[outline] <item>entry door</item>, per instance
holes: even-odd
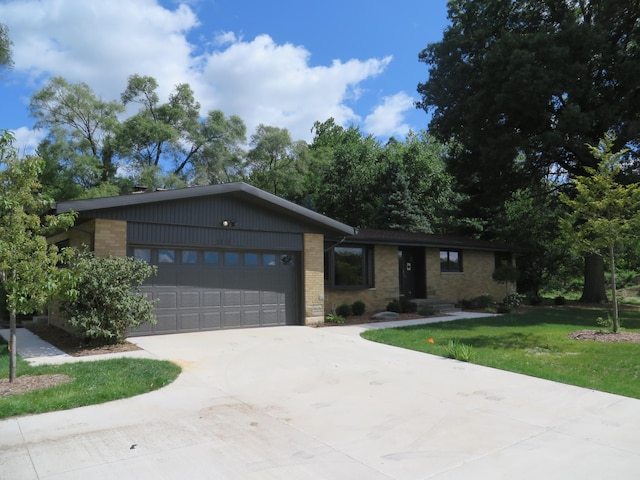
[[[411,248],[405,247],[399,249],[398,253],[399,257],[399,277],[400,297],[406,300],[417,298],[426,298],[426,278],[424,254],[424,249],[420,248]]]

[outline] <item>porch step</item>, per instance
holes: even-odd
[[[418,306],[418,310],[421,306],[428,305],[433,307],[435,311],[445,314],[449,313],[453,313],[462,311],[462,309],[455,306],[455,303],[450,302],[446,301],[436,298],[429,298],[425,299],[413,299],[410,301]]]

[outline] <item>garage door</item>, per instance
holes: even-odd
[[[131,331],[130,335],[146,335],[209,330],[294,324],[296,320],[297,304],[297,276],[298,260],[294,252],[280,252],[133,247],[132,252],[135,257],[144,259],[158,266],[158,274],[143,285],[142,290],[157,303],[155,309],[157,325],[145,325]]]

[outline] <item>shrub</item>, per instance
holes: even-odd
[[[353,315],[360,316],[364,314],[366,310],[366,306],[364,302],[357,300],[351,306],[351,310],[353,314]]]
[[[418,308],[417,304],[411,301],[406,300],[401,302],[401,312],[406,313],[416,313]]]
[[[564,296],[558,296],[554,298],[554,304],[557,305],[564,305],[566,301]]]
[[[386,309],[387,311],[399,313],[401,312],[401,305],[399,301],[397,300],[392,300],[387,304]]]
[[[433,305],[423,305],[419,307],[418,312],[421,315],[425,316],[429,316],[433,315],[437,312],[436,311]]]
[[[137,327],[146,322],[155,323],[154,303],[138,290],[142,282],[155,273],[157,269],[144,261],[130,257],[124,258],[118,257],[96,258],[90,253],[80,253],[69,261],[70,277],[69,284],[65,286],[59,309],[70,325],[76,329],[88,340],[96,340],[101,343],[121,343],[126,339],[127,329]]]
[[[342,316],[338,315],[334,313],[329,313],[326,317],[326,321],[330,323],[342,324],[346,323],[346,319]]]
[[[335,312],[338,316],[345,317],[351,316],[352,312],[350,304],[344,303],[337,307]]]
[[[524,298],[523,296],[517,293],[512,293],[508,295],[503,299],[503,305],[504,305],[513,309],[517,309],[522,305]]]

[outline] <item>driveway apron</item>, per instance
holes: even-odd
[[[155,392],[106,404],[0,421],[0,478],[17,479],[333,479],[481,479],[600,478],[636,479],[640,473],[640,401],[369,342],[358,336],[366,327],[280,327],[133,338],[149,355],[178,362],[184,371],[174,383]]]

